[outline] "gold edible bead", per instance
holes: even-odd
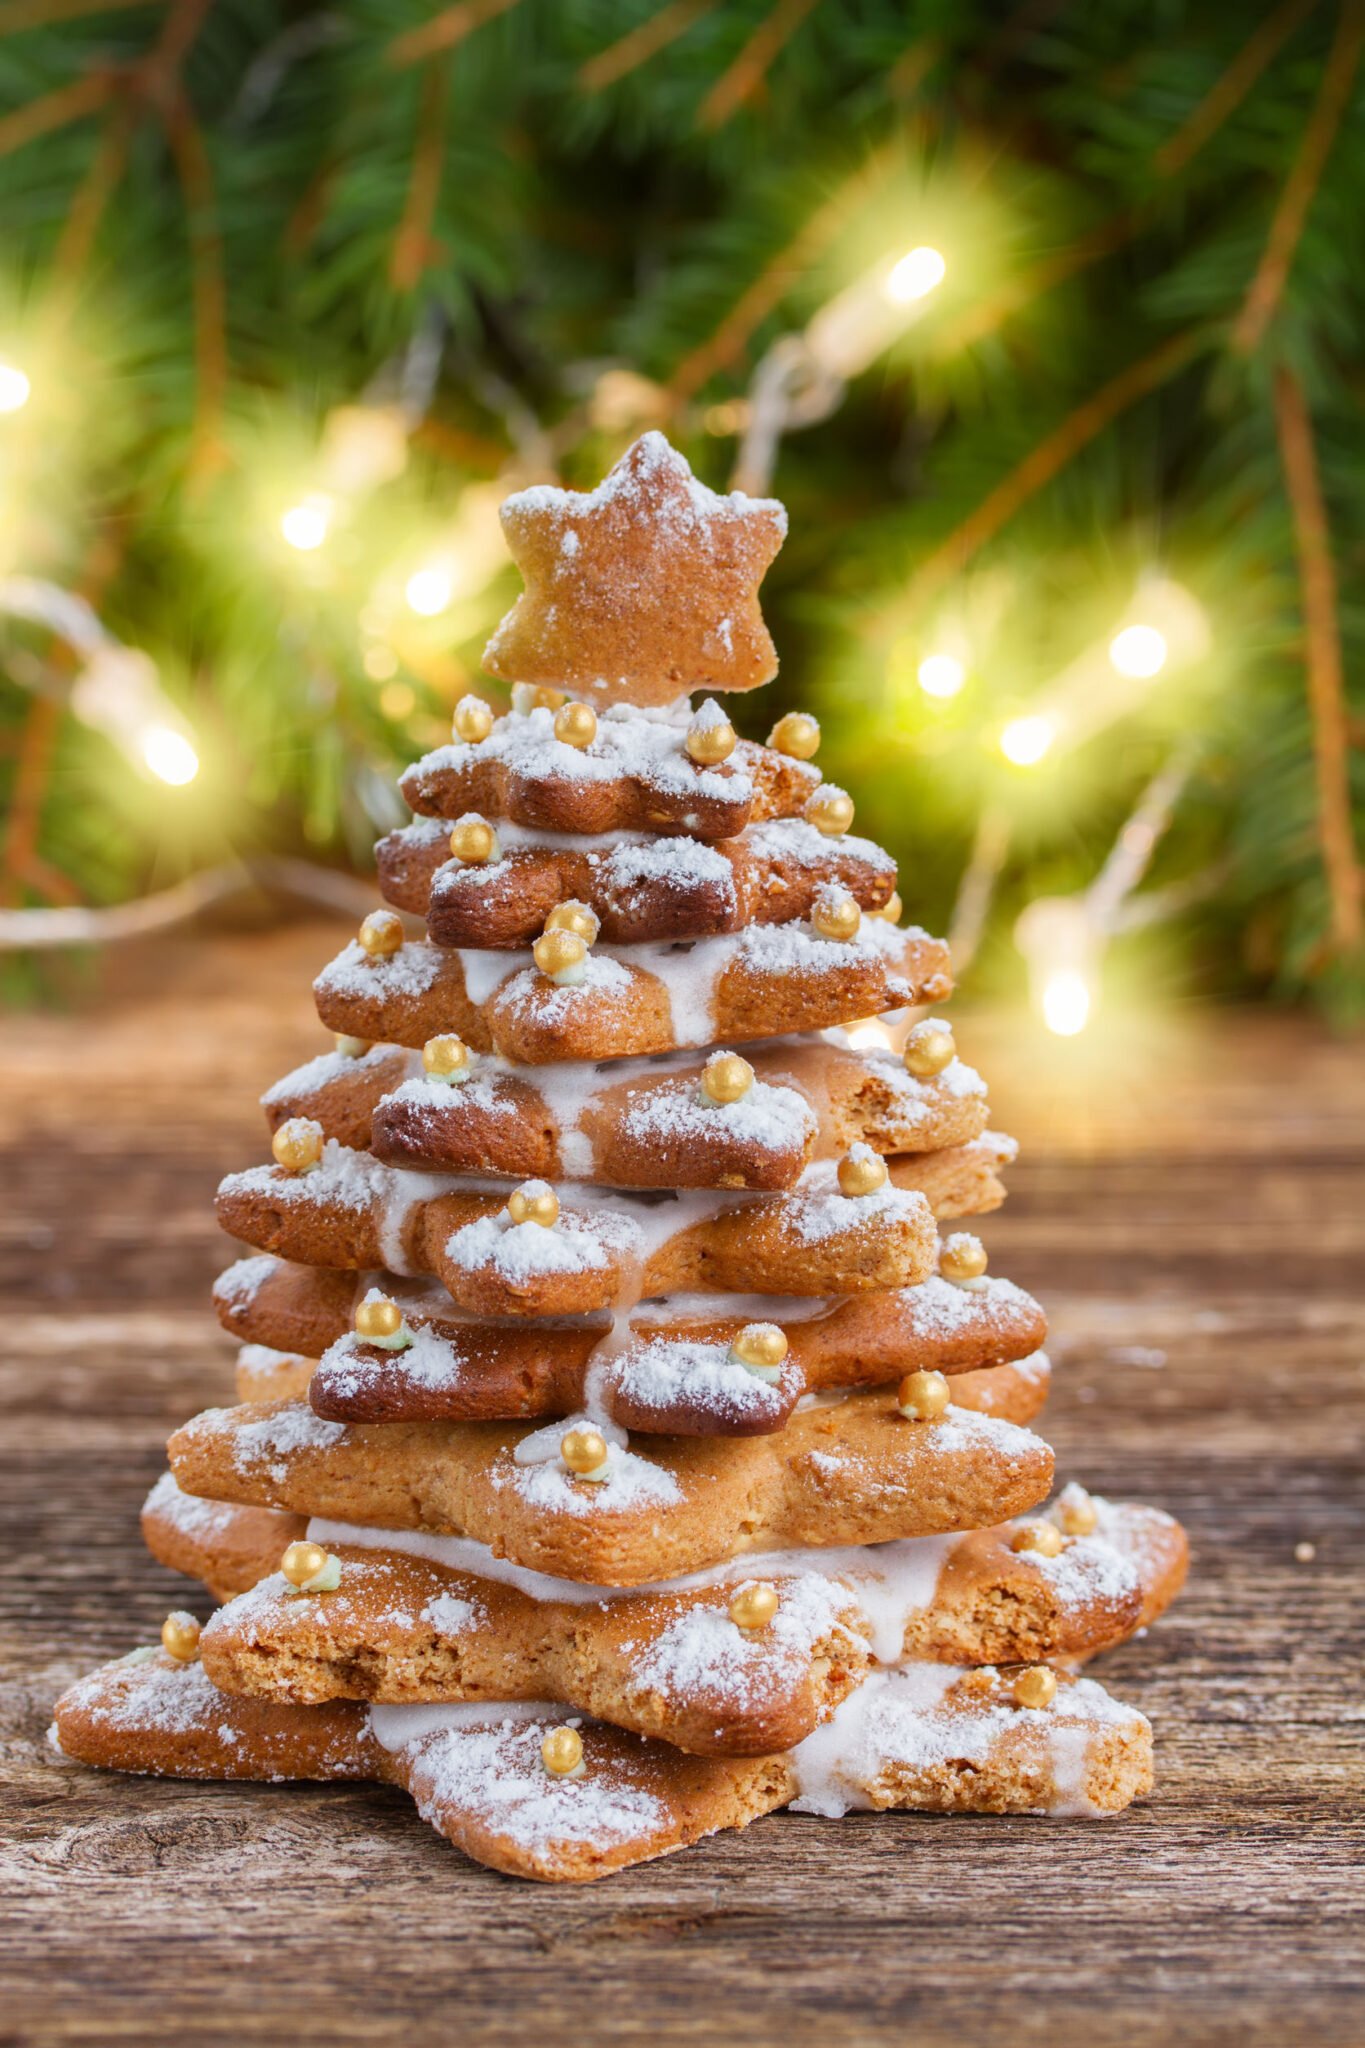
[[[542,1740],[541,1755],[545,1769],[553,1776],[571,1776],[581,1768],[583,1761],[583,1742],[577,1730],[566,1725],[551,1730]]]
[[[328,1553],[320,1544],[306,1540],[292,1542],[285,1550],[280,1565],[281,1572],[292,1585],[299,1588],[323,1571],[328,1561]]]
[[[324,1148],[324,1132],[321,1124],[311,1119],[297,1117],[288,1119],[277,1128],[272,1137],[272,1153],[279,1166],[292,1173],[300,1173],[320,1163]]]
[[[804,808],[804,818],[826,836],[839,836],[847,832],[853,820],[854,808],[852,799],[843,791],[831,785],[822,785],[812,796]]]
[[[929,1079],[941,1073],[956,1056],[955,1042],[950,1029],[925,1019],[913,1027],[906,1039],[903,1054],[905,1068],[916,1079]]]
[[[703,1094],[714,1104],[723,1105],[737,1101],[747,1094],[754,1081],[754,1070],[748,1061],[738,1054],[725,1052],[712,1055],[704,1065],[700,1086]]]
[[[577,899],[570,899],[556,906],[545,920],[544,932],[561,930],[571,932],[589,946],[595,942],[600,929],[600,921],[595,911],[588,905]]]
[[[830,940],[849,941],[858,933],[861,922],[861,910],[852,894],[846,894],[827,896],[817,901],[811,915],[812,926],[819,935]]]
[[[746,1630],[764,1629],[774,1618],[781,1603],[777,1590],[771,1583],[761,1582],[744,1588],[736,1594],[729,1607],[730,1619],[740,1628]]]
[[[342,1033],[335,1033],[335,1048],[337,1053],[344,1057],[354,1059],[362,1057],[372,1049],[374,1042],[364,1038]]]
[[[456,822],[450,833],[449,843],[451,855],[465,865],[483,864],[496,857],[498,850],[497,834],[490,823],[475,813]]]
[[[364,1340],[388,1339],[397,1335],[402,1327],[402,1312],[397,1303],[386,1296],[361,1301],[356,1307],[354,1321],[356,1333]]]
[[[1064,1536],[1051,1522],[1041,1521],[1026,1522],[1016,1530],[1011,1540],[1011,1549],[1017,1553],[1031,1552],[1050,1558],[1060,1555],[1064,1547]]]
[[[857,1145],[840,1160],[838,1168],[838,1184],[840,1192],[847,1197],[860,1197],[869,1195],[883,1188],[888,1182],[888,1171],[884,1159],[864,1145]]]
[[[524,714],[540,709],[556,712],[567,702],[567,692],[549,687],[518,683],[513,686],[513,709]]]
[[[397,913],[391,910],[382,909],[371,913],[363,920],[358,932],[358,941],[364,951],[373,959],[397,953],[403,944],[404,932],[402,922]]]
[[[1019,1672],[1013,1682],[1013,1697],[1018,1706],[1028,1709],[1040,1709],[1049,1705],[1056,1696],[1058,1685],[1056,1673],[1047,1665],[1036,1665]]]
[[[730,1349],[736,1361],[744,1366],[770,1369],[780,1366],[787,1356],[790,1344],[785,1333],[777,1324],[757,1322],[745,1325],[733,1338]]]
[[[593,1428],[581,1426],[567,1432],[561,1443],[561,1458],[568,1470],[579,1477],[597,1472],[608,1461],[609,1451],[606,1441],[599,1431]]]
[[[726,719],[717,723],[702,725],[694,721],[689,727],[685,741],[685,748],[691,759],[699,765],[708,767],[718,765],[730,757],[737,745],[737,735],[732,725]]]
[[[560,1211],[559,1201],[554,1189],[542,1181],[528,1181],[512,1191],[507,1200],[506,1210],[514,1224],[532,1223],[551,1229],[557,1221]]]
[[[452,722],[453,739],[468,744],[476,744],[487,738],[495,721],[491,707],[482,700],[472,695],[467,695],[456,705]]]
[[[176,1660],[185,1663],[193,1662],[198,1657],[201,1623],[185,1611],[176,1611],[169,1614],[162,1625],[160,1637],[163,1648]]]
[[[575,748],[587,748],[596,737],[598,726],[596,713],[587,703],[570,702],[557,711],[554,721],[554,735],[556,739]]]
[[[958,1282],[977,1278],[985,1273],[988,1261],[985,1248],[980,1239],[971,1233],[959,1232],[952,1235],[941,1246],[939,1261],[939,1272],[945,1279]]]
[[[897,1398],[898,1411],[907,1419],[917,1421],[935,1420],[942,1415],[950,1404],[950,1390],[947,1378],[937,1370],[919,1370],[905,1376],[900,1382]]]
[[[898,925],[903,914],[903,905],[900,893],[893,891],[885,904],[880,909],[867,913],[870,915]]]
[[[422,1063],[425,1071],[432,1076],[448,1076],[462,1071],[470,1065],[471,1055],[463,1040],[457,1034],[442,1034],[427,1040],[422,1049]]]
[[[580,966],[586,959],[589,947],[577,932],[561,928],[556,928],[542,933],[533,946],[533,957],[537,968],[547,976],[553,976]]]
[[[1061,1527],[1065,1534],[1075,1537],[1087,1536],[1093,1533],[1098,1523],[1098,1513],[1092,1498],[1078,1488],[1070,1496],[1059,1501],[1056,1512]]]
[[[817,720],[808,714],[792,711],[777,721],[769,736],[768,744],[777,751],[789,757],[804,761],[813,758],[820,744],[821,734]]]

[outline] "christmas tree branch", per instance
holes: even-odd
[[[1355,949],[1365,938],[1365,880],[1355,846],[1351,812],[1348,734],[1334,563],[1309,411],[1297,376],[1285,366],[1275,376],[1275,415],[1298,552],[1306,647],[1306,673],[1313,730],[1318,796],[1318,828],[1331,908],[1331,932],[1337,950]]]
[[[397,290],[410,291],[418,284],[433,255],[432,226],[440,189],[449,83],[448,67],[443,63],[429,65],[422,79],[421,102],[410,180],[402,219],[396,232],[390,265],[390,281]]]
[[[0,120],[0,158],[40,137],[78,120],[106,105],[114,96],[118,83],[118,75],[109,69],[90,72],[69,84],[42,96]]]
[[[149,4],[149,0],[9,0],[9,4],[0,5],[0,37],[35,28],[109,12],[126,12],[132,5]]]
[[[126,104],[107,117],[98,147],[70,205],[53,258],[53,277],[57,282],[56,297],[60,303],[87,264],[97,228],[121,182],[126,165],[134,123]]]
[[[1324,67],[1321,85],[1297,156],[1286,180],[1273,217],[1266,247],[1233,330],[1233,347],[1248,354],[1259,344],[1282,296],[1298,244],[1341,119],[1351,96],[1365,36],[1365,0],[1344,0],[1335,37]]]
[[[895,607],[896,616],[912,615],[970,561],[977,551],[1003,528],[1036,492],[1052,480],[1088,443],[1130,407],[1178,372],[1210,339],[1203,329],[1189,329],[1169,338],[1147,356],[1129,366],[1076,409],[1010,472],[924,561]]]
[[[717,0],[672,0],[669,4],[606,47],[582,65],[578,74],[578,85],[585,91],[596,92],[619,81],[676,41],[696,22],[715,7]]]
[[[399,68],[408,68],[455,46],[480,27],[516,6],[519,0],[459,0],[459,4],[444,9],[422,25],[399,36],[387,47],[388,62]]]
[[[713,130],[727,123],[760,86],[769,68],[819,0],[780,0],[761,22],[729,68],[719,78],[702,101],[697,118],[699,128]]]
[[[227,379],[226,302],[221,238],[216,218],[211,170],[202,137],[183,95],[178,95],[167,115],[167,133],[185,199],[191,264],[195,335],[195,370],[196,388],[190,474],[201,478],[221,466],[225,459],[221,425]]]
[[[1239,106],[1296,28],[1314,11],[1318,0],[1282,0],[1282,5],[1260,23],[1241,50],[1182,125],[1155,154],[1155,169],[1164,177],[1182,172]]]

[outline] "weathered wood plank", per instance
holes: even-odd
[[[1365,2030],[1360,1883],[1361,1415],[1365,1360],[1365,1062],[1297,1019],[1200,1015],[1139,1049],[1037,1047],[1000,1019],[962,1021],[963,1048],[993,1080],[994,1120],[1026,1143],[1007,1209],[985,1226],[994,1261],[1048,1300],[1059,1380],[1047,1424],[1064,1473],[1180,1512],[1197,1548],[1192,1587],[1166,1624],[1105,1662],[1105,1679],[1157,1722],[1160,1780],[1152,1802],[1111,1825],[867,1816],[829,1824],[787,1815],[576,1893],[519,1886],[462,1862],[394,1793],[347,1787],[197,1787],[98,1777],[54,1760],[43,1741],[52,1695],[88,1664],[150,1634],[185,1588],[140,1551],[135,1514],[170,1426],[225,1393],[230,1352],[203,1299],[225,1253],[207,1206],[217,1175],[262,1151],[255,1092],[319,1044],[305,982],[338,933],[309,927],[128,951],[87,1013],[9,1022],[0,1123],[0,1273],[10,1311],[0,1355],[5,1838],[0,1857],[0,2038],[24,2043],[309,2044],[596,2042],[999,2043],[1010,2048],[1359,2039]]]

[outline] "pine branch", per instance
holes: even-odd
[[[396,290],[413,291],[435,254],[431,230],[440,190],[449,82],[449,66],[443,62],[428,65],[422,78],[421,103],[408,190],[402,219],[395,236],[390,267],[390,279]]]
[[[1323,71],[1322,82],[1297,155],[1276,208],[1263,257],[1250,286],[1232,335],[1233,348],[1249,355],[1259,344],[1282,296],[1300,238],[1343,114],[1351,97],[1365,36],[1365,0],[1343,0],[1337,31]]]
[[[646,63],[685,34],[687,30],[718,4],[718,0],[671,0],[669,4],[606,47],[582,65],[578,74],[578,84],[585,92],[596,92],[616,83]]]
[[[1291,370],[1281,365],[1275,376],[1275,413],[1281,453],[1292,510],[1299,563],[1306,642],[1308,695],[1312,721],[1318,797],[1318,830],[1331,907],[1331,932],[1335,949],[1345,954],[1365,941],[1365,877],[1356,851],[1351,814],[1348,734],[1334,564],[1309,412],[1300,382]]]
[[[190,479],[201,480],[223,466],[227,459],[222,433],[222,417],[228,372],[226,296],[221,238],[216,219],[212,175],[203,140],[184,95],[179,94],[167,114],[166,131],[184,194],[190,252],[195,332],[195,403],[190,462]]]
[[[105,106],[114,96],[118,83],[117,75],[111,71],[94,71],[33,101],[0,120],[0,157],[6,156],[41,137],[81,119]]]
[[[1155,167],[1161,176],[1174,176],[1185,169],[1241,104],[1294,31],[1314,12],[1318,0],[1286,0],[1255,29],[1235,58],[1175,134],[1156,152]]]
[[[698,110],[697,125],[703,129],[718,129],[732,118],[760,86],[772,64],[819,0],[780,0],[758,26],[733,63],[709,91]]]
[[[398,68],[406,68],[425,61],[432,56],[455,47],[482,26],[518,5],[520,0],[457,0],[457,4],[445,8],[428,22],[395,38],[387,52],[388,62]]]

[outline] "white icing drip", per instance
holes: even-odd
[[[341,1080],[385,1066],[395,1058],[395,1047],[380,1043],[356,1058],[336,1051],[324,1052],[285,1075],[264,1092],[259,1099],[262,1107],[269,1108],[301,1094],[308,1095]]]
[[[552,1703],[526,1702],[470,1702],[437,1704],[371,1705],[368,1710],[370,1730],[383,1749],[393,1754],[421,1741],[431,1734],[452,1729],[481,1728],[561,1721],[565,1709]]]

